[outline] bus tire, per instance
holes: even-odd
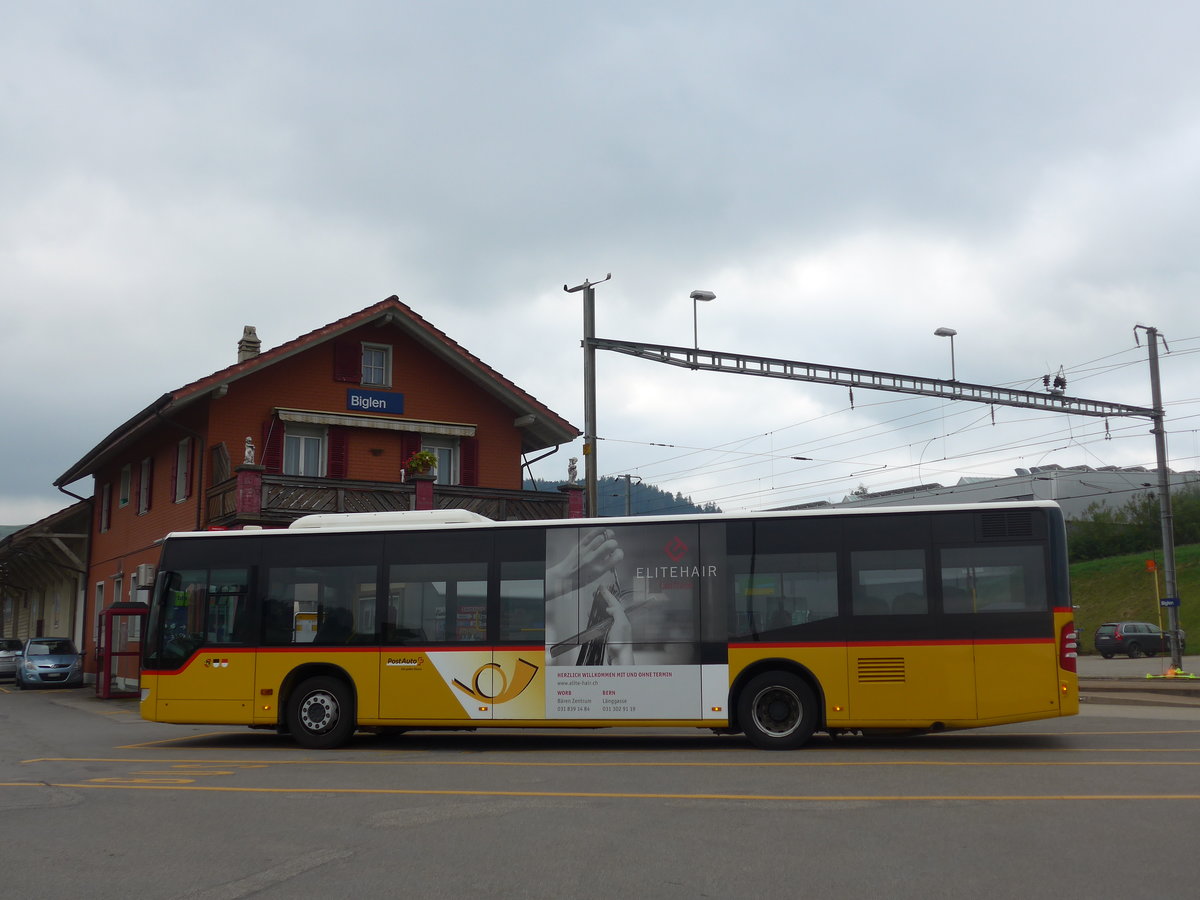
[[[789,672],[771,671],[754,676],[742,689],[738,698],[738,722],[749,741],[760,749],[787,750],[798,748],[808,741],[817,726],[818,705],[813,691],[803,679]]]
[[[355,714],[350,690],[344,680],[328,676],[318,676],[304,680],[291,695],[288,707],[288,730],[300,746],[312,749],[332,749],[346,744],[355,729]]]

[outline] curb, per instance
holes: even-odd
[[[1163,678],[1091,678],[1078,680],[1081,704],[1116,704],[1200,709],[1200,680],[1187,679],[1176,681]]]

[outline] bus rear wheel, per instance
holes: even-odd
[[[343,680],[328,676],[318,676],[303,681],[293,693],[288,705],[288,730],[300,746],[313,749],[333,749],[347,742],[355,729],[355,717],[350,690]]]
[[[789,672],[773,671],[754,676],[741,690],[738,700],[738,722],[750,742],[761,749],[788,750],[798,748],[808,741],[817,726],[817,704],[815,696],[809,685],[799,677]]]

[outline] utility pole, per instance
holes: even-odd
[[[586,510],[585,516],[598,516],[596,445],[595,317],[594,285],[609,281],[612,276],[609,272],[603,280],[594,283],[587,280],[574,287],[563,286],[564,291],[570,293],[583,291],[584,307],[584,336],[582,344],[584,352],[584,446]]]
[[[1136,326],[1134,332],[1136,338],[1138,329],[1144,329],[1147,335],[1153,410],[1151,431],[1155,439],[1163,551],[1163,567],[1166,597],[1161,602],[1167,603],[1169,636],[1173,669],[1182,670],[1182,652],[1179,639],[1179,604],[1174,548],[1173,519],[1166,446],[1165,416],[1161,396],[1158,356],[1158,340],[1166,342],[1154,327]]]
[[[624,514],[628,517],[632,515],[632,482],[641,483],[641,477],[629,474],[625,474],[617,477],[625,479],[625,503]]]

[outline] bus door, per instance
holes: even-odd
[[[473,562],[437,561],[436,548],[432,548],[428,561],[394,562],[388,566],[388,595],[385,609],[379,665],[380,719],[449,723],[492,718],[492,651],[488,642],[487,589],[487,556],[478,554]],[[420,554],[417,545],[430,535],[412,535],[402,548],[408,558]],[[443,549],[448,544],[466,555],[464,548],[442,540]]]
[[[847,677],[850,687],[850,713],[852,719],[904,723],[920,720],[974,719],[976,715],[976,695],[974,649],[969,631],[956,636],[942,630],[930,598],[925,550],[920,549],[858,550],[850,553],[852,593]]]
[[[167,598],[164,612],[162,654],[164,659],[177,659],[180,664],[177,671],[159,675],[155,698],[167,720],[181,722],[238,721],[252,717],[256,655],[255,651],[254,618],[248,604],[248,570],[239,568],[220,570],[195,570],[179,572],[176,586]]]
[[[1058,652],[1045,578],[1045,551],[1041,545],[979,547],[942,550],[941,559],[945,618],[969,618],[973,633],[979,719],[988,719],[1040,714],[1059,708]]]

